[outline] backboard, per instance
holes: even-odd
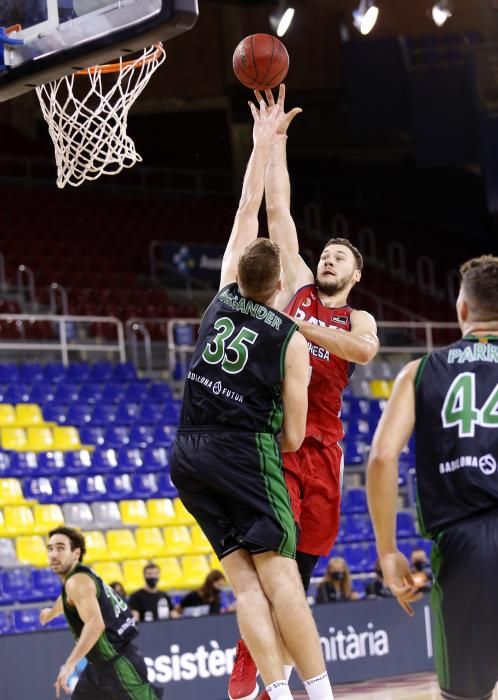
[[[157,42],[167,40],[192,28],[197,18],[198,8],[197,0],[0,0],[0,45],[0,101],[4,101],[54,79],[99,63],[105,63],[132,53]]]

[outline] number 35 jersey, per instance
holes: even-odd
[[[281,382],[284,377],[285,355],[288,344],[297,327],[288,317],[269,307],[242,296],[237,285],[233,283],[220,290],[204,314],[190,368],[186,378],[180,428],[217,428],[221,430],[242,430],[250,432],[266,432],[276,434],[281,430],[283,414],[281,394]]]
[[[421,527],[429,535],[435,535],[441,528],[454,522],[498,506],[498,338],[468,336],[447,347],[429,354],[422,359],[415,378],[416,400],[416,421],[415,425],[418,508]]]

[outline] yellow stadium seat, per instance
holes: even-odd
[[[20,482],[17,478],[2,478],[0,481],[0,506],[14,504],[25,504],[25,500],[23,494]]]
[[[370,388],[372,397],[378,399],[388,399],[390,395],[391,391],[391,387],[390,383],[386,380],[380,379],[375,379],[370,381]]]
[[[103,532],[99,531],[88,531],[84,533],[86,542],[86,547],[85,562],[89,563],[101,560],[105,560],[109,558],[108,555],[107,544]]]
[[[209,541],[204,533],[198,524],[192,526],[190,531],[192,540],[191,552],[194,554],[209,554],[213,552],[213,549]]]
[[[154,560],[154,563],[160,568],[160,576],[159,587],[162,589],[166,589],[183,588],[183,575],[179,560],[175,557],[166,557],[164,558],[159,558]]]
[[[14,426],[16,422],[16,416],[14,407],[10,404],[0,404],[0,428]]]
[[[96,562],[92,564],[92,568],[103,580],[107,584],[117,581],[123,583],[123,575],[120,564],[116,562]]]
[[[192,525],[196,524],[196,520],[187,510],[180,499],[181,498],[175,498],[173,502],[174,507],[175,511],[175,524],[182,525]]]
[[[149,516],[149,525],[154,526],[162,526],[170,524],[175,524],[175,511],[173,503],[171,499],[163,498],[156,499],[149,499],[147,502],[147,508]]]
[[[29,564],[38,567],[46,567],[48,564],[48,558],[45,541],[40,535],[32,535],[30,536],[25,536],[17,537],[16,542],[16,549],[17,557],[21,564]]]
[[[133,560],[125,560],[122,565],[123,575],[124,579],[123,584],[128,595],[144,586],[143,568],[148,563],[148,559],[135,559]]]
[[[206,577],[210,571],[209,563],[207,557],[202,555],[187,555],[182,557],[182,580],[180,588],[198,588],[203,584]]]
[[[113,560],[134,558],[140,556],[140,553],[138,552],[136,542],[132,531],[127,529],[108,530],[106,534],[108,553],[107,558]]]
[[[138,500],[129,500],[121,501],[119,504],[122,522],[125,525],[149,526],[149,516],[145,502],[142,500],[136,499]]]
[[[15,420],[17,427],[30,427],[43,426],[45,422],[39,405],[26,403],[27,404],[17,404],[15,410],[16,415]]]
[[[165,553],[169,556],[183,555],[192,552],[192,541],[189,529],[185,526],[171,526],[164,528],[163,533],[164,533]]]
[[[54,449],[53,434],[51,428],[45,427],[32,427],[27,429],[27,433],[29,449],[35,451],[49,451]]]
[[[78,431],[75,427],[66,426],[62,427],[58,426],[53,428],[53,449],[63,451],[80,450],[82,447]]]
[[[8,536],[24,535],[35,534],[35,523],[32,511],[30,507],[25,505],[12,505],[4,507],[4,525]]]
[[[138,550],[141,556],[154,559],[153,558],[157,556],[164,556],[166,553],[164,540],[160,529],[156,527],[151,527],[149,528],[137,528],[135,534]]]
[[[6,537],[8,533],[7,532],[5,528],[5,524],[3,512],[4,511],[0,510],[0,537]]]
[[[4,450],[20,451],[29,449],[28,444],[26,431],[22,428],[13,427],[9,428],[1,428],[1,445]]]
[[[59,505],[55,504],[36,504],[33,508],[33,512],[35,524],[35,532],[39,534],[45,534],[54,528],[64,523],[64,519],[62,511]]]

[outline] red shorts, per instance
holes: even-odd
[[[300,449],[293,453],[284,453],[283,457],[285,478],[291,501],[294,517],[300,528],[297,549],[302,552],[318,556],[328,555],[336,539],[339,527],[341,491],[342,487],[343,455],[341,447],[337,444],[326,446],[312,438],[306,438]]]

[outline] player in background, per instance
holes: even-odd
[[[398,493],[398,458],[415,428],[416,448],[417,504],[421,532],[434,541],[431,557],[434,579],[431,600],[435,630],[434,641],[436,668],[442,696],[451,700],[488,700],[498,679],[498,393],[498,258],[489,255],[467,261],[461,268],[461,287],[456,307],[462,338],[445,348],[431,352],[420,360],[408,363],[398,376],[374,437],[367,473],[367,493],[384,580],[407,613],[413,615],[411,603],[420,597],[407,560],[396,546],[396,517]]]
[[[340,416],[343,392],[347,385],[355,364],[366,364],[376,355],[379,346],[375,321],[369,313],[352,309],[347,302],[349,291],[360,281],[363,262],[360,252],[346,239],[334,239],[325,244],[315,276],[300,255],[296,228],[290,210],[290,183],[286,159],[287,130],[294,117],[301,112],[300,108],[284,112],[285,87],[281,84],[278,97],[279,121],[265,177],[265,193],[270,239],[280,244],[283,272],[283,288],[275,302],[276,308],[286,311],[295,321],[308,342],[311,370],[308,398],[308,413],[305,439],[300,449],[284,456],[284,470],[294,515],[300,529],[296,557],[303,584],[307,591],[312,572],[320,555],[329,555],[338,533],[343,464],[342,450],[339,444],[344,435]],[[230,679],[228,692],[231,700],[252,700],[258,695],[257,670],[243,641],[239,639],[235,665]],[[290,677],[293,667],[290,655],[286,654],[285,676]],[[272,91],[266,91],[269,110],[275,107]],[[256,91],[256,98],[260,103],[262,96]],[[267,697],[263,691],[261,700]]]
[[[147,669],[144,659],[132,642],[138,633],[133,615],[127,604],[90,568],[82,564],[86,549],[84,536],[79,530],[63,526],[50,531],[47,549],[50,567],[63,583],[62,593],[51,608],[41,609],[40,622],[44,625],[57,616],[64,614],[77,643],[59,671],[55,684],[56,696],[60,697],[61,689],[70,694],[68,680],[81,660],[86,657],[89,663],[83,671],[71,695],[72,700],[157,700],[157,695],[147,679]]]
[[[279,246],[265,238],[257,239],[258,215],[264,191],[264,175],[278,121],[278,109],[269,114],[263,101],[259,112],[252,104],[254,146],[244,179],[242,195],[222,264],[220,289],[204,314],[185,387],[181,418],[171,458],[171,477],[186,508],[194,515],[221,561],[237,597],[237,618],[242,633],[259,665],[270,700],[292,698],[283,670],[277,628],[293,654],[308,697],[313,700],[332,700],[333,696],[315,623],[307,603],[295,561],[296,529],[283,474],[282,452],[297,449],[305,435],[309,362],[306,342],[290,318],[271,307],[281,287],[281,269]]]

